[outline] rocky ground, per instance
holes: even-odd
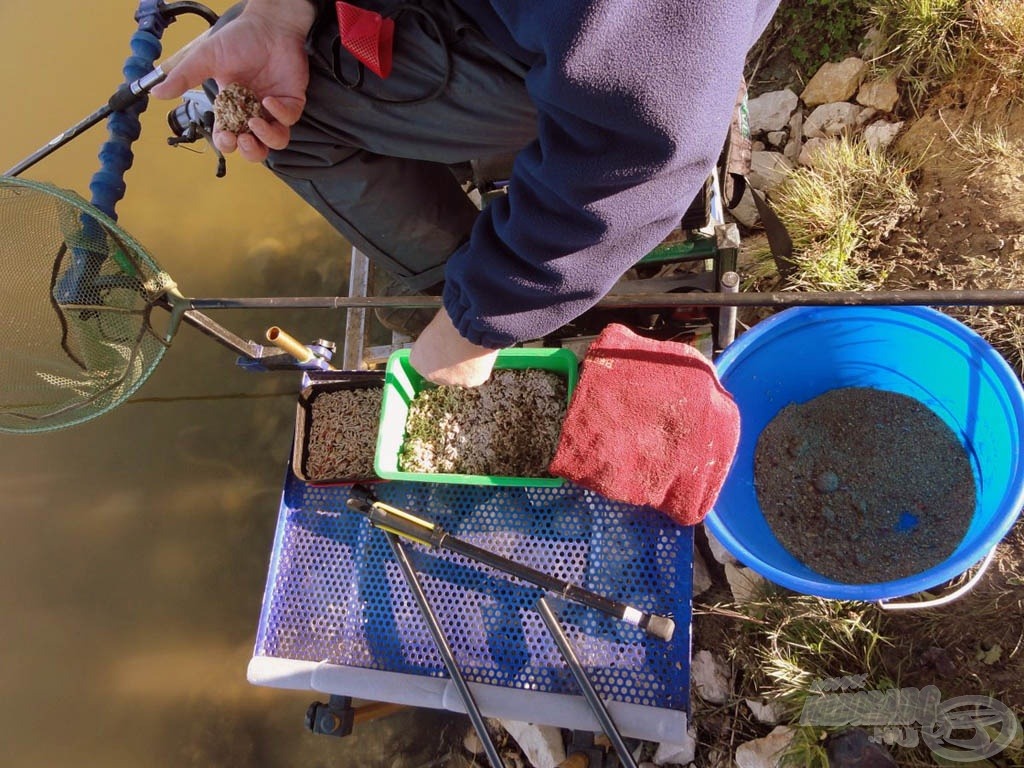
[[[995,91],[987,81],[968,77],[946,87],[918,111],[910,109],[902,84],[889,76],[872,74],[869,52],[825,65],[804,82],[785,66],[766,76],[752,93],[748,108],[754,143],[751,183],[770,199],[795,169],[814,166],[816,153],[827,143],[847,138],[864,141],[874,151],[894,151],[908,163],[916,200],[873,245],[871,256],[889,268],[884,288],[1024,288],[1024,160],[1017,151],[1024,136],[1024,104]],[[694,692],[697,766],[774,766],[803,739],[795,759],[822,762],[824,732],[801,733],[792,724],[798,713],[777,692],[800,687],[801,653],[785,647],[786,637],[778,629],[780,615],[787,622],[809,606],[795,603],[789,616],[784,600],[752,606],[764,596],[767,584],[711,540],[702,540],[695,601]],[[1019,713],[1024,712],[1024,578],[1024,525],[1020,521],[999,546],[992,566],[970,594],[938,610],[886,615],[857,607],[846,614],[878,634],[877,651],[858,659],[841,640],[825,644],[836,657],[817,666],[844,675],[863,675],[856,683],[865,688],[936,685],[945,698],[989,695]],[[1021,339],[1024,320],[1018,307],[946,309],[976,329],[1022,373]],[[750,194],[733,214],[742,226],[748,260],[766,248]],[[900,765],[934,765],[928,750],[891,747]],[[1022,754],[1008,750],[977,765],[1018,765]],[[767,655],[779,664],[770,672],[749,660]],[[747,641],[764,644],[758,656],[741,647]],[[810,606],[815,621],[827,612],[821,604]],[[775,627],[756,626],[766,615],[774,617]],[[936,589],[936,594],[950,591],[964,579]]]

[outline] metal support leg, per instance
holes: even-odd
[[[430,605],[409,559],[404,545],[396,534],[387,532],[385,534],[402,572],[405,580],[412,593],[444,664],[466,709],[472,724],[481,742],[492,768],[504,768],[504,765],[486,727],[483,717],[459,668],[438,620]]]
[[[733,223],[718,225],[715,229],[717,256],[714,274],[716,284],[715,288],[723,293],[738,293],[740,279],[736,270],[741,239],[738,227]],[[724,349],[735,339],[736,307],[719,307],[715,344],[716,351]]]
[[[734,341],[737,315],[737,309],[734,305],[719,308],[719,317],[716,342],[716,350],[723,350]],[[738,292],[740,280],[739,276],[735,271],[724,272],[720,280],[719,290],[725,294]]]
[[[343,350],[342,367],[346,370],[359,370],[365,367],[363,359],[367,309],[348,309],[346,313],[345,338]],[[369,259],[354,247],[352,247],[349,281],[349,297],[367,297],[369,274]]]
[[[582,692],[584,697],[608,738],[611,742],[624,768],[637,768],[637,764],[597,693],[555,615],[548,600],[543,596],[537,601],[536,608]]]

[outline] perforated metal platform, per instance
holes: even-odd
[[[625,735],[652,740],[670,740],[684,729],[689,702],[690,619],[692,572],[692,529],[679,527],[654,510],[615,503],[571,484],[558,488],[508,488],[393,482],[373,486],[382,501],[436,522],[454,536],[644,610],[674,617],[678,627],[670,643],[647,637],[641,630],[580,605],[556,601],[561,621],[599,693]],[[464,711],[383,534],[346,506],[349,486],[312,487],[289,475],[286,481],[250,677],[253,683]],[[598,728],[534,607],[541,590],[459,556],[410,545],[413,564],[484,715],[521,719],[569,728]]]

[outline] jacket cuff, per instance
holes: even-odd
[[[482,329],[473,314],[469,303],[463,299],[462,292],[450,279],[445,285],[443,296],[443,305],[459,334],[473,344],[491,349],[501,349],[513,346],[518,340],[509,335]]]

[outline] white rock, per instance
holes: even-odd
[[[667,764],[678,765],[686,765],[695,759],[696,743],[693,735],[687,732],[683,743],[679,744],[664,742],[659,744],[652,759],[655,765],[662,766]]]
[[[484,750],[482,741],[477,733],[475,728],[470,725],[463,739],[463,746],[466,751],[473,755],[483,754]]]
[[[758,140],[754,140],[751,144],[752,151],[764,151],[768,148],[765,142]]]
[[[797,164],[802,145],[797,139],[792,139],[787,142],[783,150],[783,155],[792,163]]]
[[[728,700],[731,692],[727,668],[707,650],[700,650],[693,658],[691,664],[691,674],[693,685],[698,695],[705,701],[715,704],[723,704]]]
[[[821,138],[810,138],[804,145],[801,150],[797,161],[800,166],[814,167],[816,153],[833,140]]]
[[[793,165],[782,153],[766,151],[752,151],[751,156],[751,169],[747,179],[755,189],[766,192],[770,191],[779,185],[793,169]]]
[[[794,729],[786,726],[777,726],[768,736],[745,743],[738,747],[735,754],[735,761],[737,768],[776,768],[780,765],[782,754],[792,741],[795,733]]]
[[[720,543],[707,526],[704,526],[704,528],[710,549],[715,560],[721,564],[729,562],[735,563],[739,561]]]
[[[560,728],[549,726],[540,726],[520,721],[500,720],[501,726],[509,733],[519,746],[525,755],[530,765],[534,768],[554,768],[566,759],[564,745]]]
[[[828,136],[836,136],[849,133],[856,124],[857,118],[861,110],[860,106],[847,102],[834,102],[819,106],[809,115],[804,124],[804,135],[809,138],[820,138]]]
[[[804,137],[803,129],[804,119],[803,111],[797,110],[792,116],[789,122],[788,128],[789,126],[790,140],[802,142]]]
[[[757,598],[761,592],[766,580],[751,569],[741,565],[735,565],[731,563],[725,563],[725,570],[726,577],[735,602],[741,604],[749,602]]]
[[[698,550],[694,549],[693,554],[693,585],[692,594],[695,598],[710,589],[713,584],[708,568],[703,558]]]
[[[892,74],[884,77],[865,82],[859,89],[855,100],[864,106],[873,107],[885,112],[892,112],[899,100],[899,93],[896,78]]]
[[[786,131],[781,130],[777,131],[767,132],[766,137],[768,145],[777,148],[781,148],[784,144],[787,138],[787,134]]]
[[[786,127],[793,112],[797,109],[799,100],[797,95],[789,88],[778,91],[768,92],[748,101],[748,111],[750,130],[752,134],[764,132],[778,131]]]
[[[813,76],[801,94],[800,99],[809,107],[835,102],[845,101],[853,97],[862,83],[868,71],[868,64],[862,59],[851,57],[839,63],[825,63]]]
[[[863,138],[870,151],[878,151],[883,150],[889,146],[895,139],[904,125],[903,121],[892,123],[884,121],[878,121],[868,126],[864,131]]]
[[[770,724],[774,725],[778,723],[782,715],[780,708],[776,703],[771,701],[762,702],[747,698],[745,702],[756,720],[763,724]]]

